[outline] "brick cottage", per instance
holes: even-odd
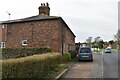
[[[44,3],[38,8],[39,10],[39,15],[34,16],[22,19],[18,19],[14,20],[4,21],[0,23],[0,47],[3,48],[21,48],[25,47],[30,48],[47,47],[51,48],[53,51],[58,52],[65,52],[69,50],[74,50],[75,48],[75,36],[74,34],[62,18],[57,16],[50,16],[50,10],[49,5],[48,3]]]

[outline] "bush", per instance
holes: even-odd
[[[77,48],[74,50],[78,51],[79,49],[79,47],[75,47]]]
[[[71,59],[77,58],[76,57],[77,55],[77,51],[73,50],[69,50],[71,51],[67,51],[71,54]]]
[[[69,52],[65,52],[63,55],[65,61],[70,61],[71,59],[71,54]]]
[[[60,53],[47,53],[49,54],[35,55],[26,57],[14,59],[1,60],[0,62],[2,62],[2,78],[44,78],[46,74],[49,69],[56,66],[62,62],[62,57]]]
[[[51,49],[49,48],[6,48],[2,49],[2,55],[3,59],[10,58],[16,58],[28,56],[35,54],[39,54],[51,52]]]

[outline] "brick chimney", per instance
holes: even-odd
[[[39,15],[44,15],[49,16],[50,15],[50,11],[49,4],[48,3],[44,4],[46,3],[41,3],[41,6],[37,9],[39,9]]]

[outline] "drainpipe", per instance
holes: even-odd
[[[7,40],[7,23],[5,26],[5,43]]]
[[[61,37],[60,42],[60,51],[62,56],[63,56],[64,50],[64,33],[63,28],[64,30],[62,20],[60,17],[59,19],[60,23],[59,21],[60,31],[60,39]]]
[[[63,30],[63,26],[61,26],[61,39],[62,51],[62,55],[63,57],[64,49],[64,37]]]
[[[61,48],[60,50],[63,57],[64,51],[64,27],[63,22],[64,22],[61,17],[59,18],[60,22],[59,24],[61,32],[60,34],[61,40],[61,46],[62,50]]]

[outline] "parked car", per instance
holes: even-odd
[[[93,62],[93,55],[90,47],[80,47],[78,51],[77,58],[78,56],[78,61],[84,60],[88,60],[92,62]]]
[[[112,52],[110,48],[107,48],[103,51],[106,53],[111,53]]]

